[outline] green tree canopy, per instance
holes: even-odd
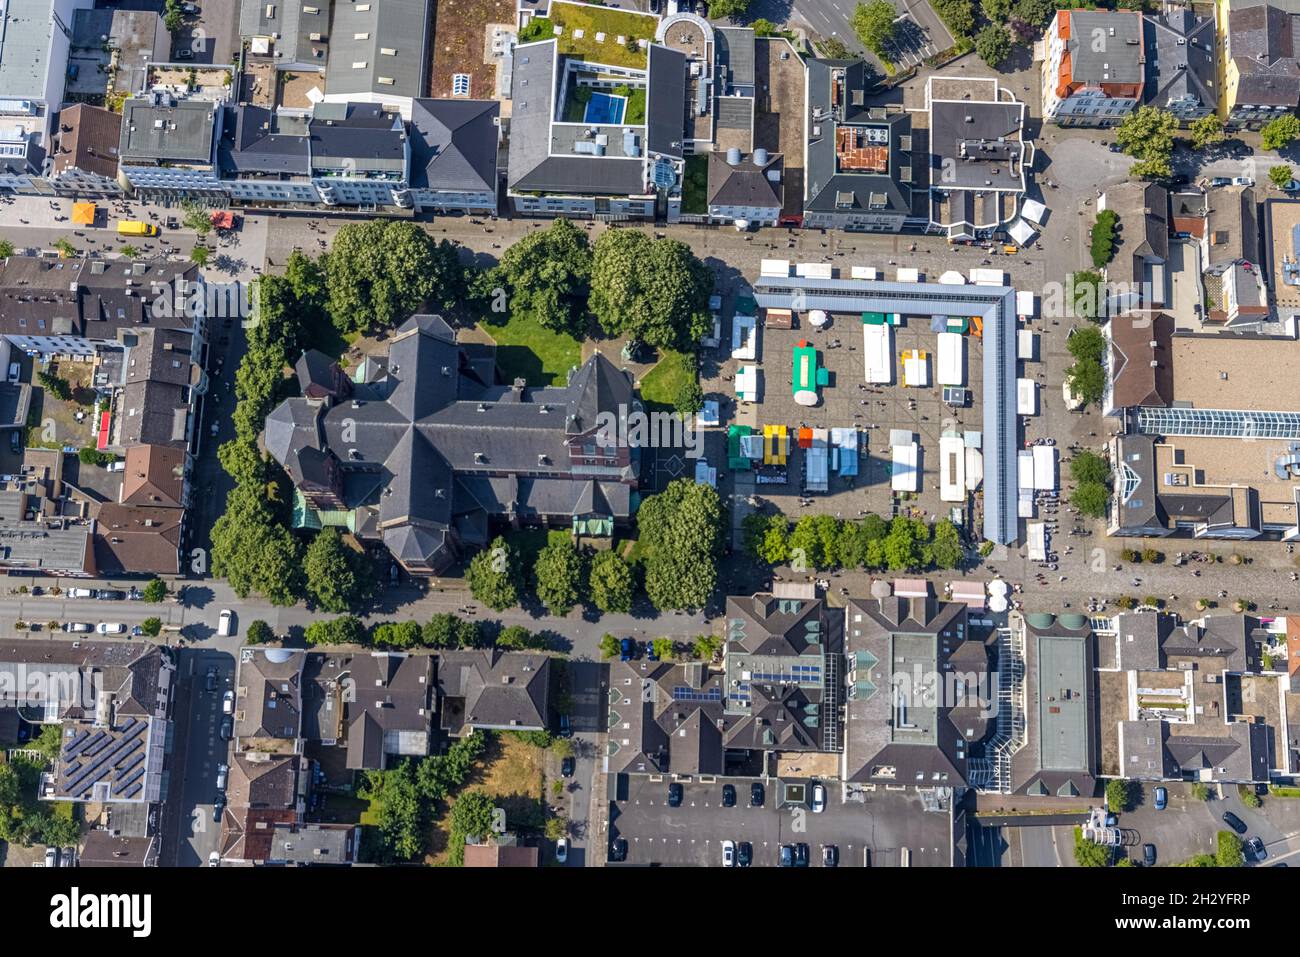
[[[359,619],[353,616],[343,616],[332,619],[318,619],[306,627],[304,637],[308,645],[330,645],[363,644],[365,636],[365,628]]]
[[[1261,130],[1261,143],[1264,149],[1273,150],[1280,150],[1288,145],[1300,135],[1300,119],[1293,113],[1285,113],[1265,125]]]
[[[507,295],[507,305],[511,318],[525,321],[582,338],[587,329],[587,305],[592,267],[592,253],[586,233],[567,219],[558,218],[546,229],[533,231],[508,247],[503,254],[499,265],[491,274],[493,281],[500,283]]]
[[[541,550],[533,568],[537,597],[552,615],[565,616],[581,599],[581,589],[583,578],[583,562],[581,554],[570,539],[554,541]]]
[[[167,584],[161,579],[156,577],[147,582],[141,592],[143,600],[150,603],[157,603],[162,601],[167,597],[168,591]]]
[[[274,640],[274,633],[266,621],[257,618],[249,624],[245,632],[245,643],[251,645],[262,645]]]
[[[1094,482],[1085,482],[1078,485],[1070,497],[1071,504],[1083,514],[1090,517],[1099,518],[1106,516],[1109,500],[1109,492],[1104,485]]]
[[[378,219],[343,225],[336,234],[326,263],[326,286],[328,293],[328,310],[337,329],[344,333],[365,333],[393,327],[426,305],[450,309],[464,292],[463,275],[455,246],[446,240],[436,242],[418,225],[409,221]]]
[[[964,557],[964,550],[957,527],[948,519],[941,519],[934,524],[932,531],[932,539],[928,547],[929,551],[930,563],[941,569],[954,569],[960,567]]]
[[[1074,455],[1070,463],[1070,476],[1076,482],[1086,482],[1105,483],[1109,481],[1111,469],[1103,457],[1091,451],[1083,450]]]
[[[713,0],[709,3],[708,12],[710,17],[714,19],[728,18],[732,20],[741,20],[748,11],[751,0]]]
[[[303,564],[307,594],[326,612],[342,613],[367,598],[372,591],[373,581],[366,557],[346,544],[338,528],[330,526],[322,529],[307,548]]]
[[[591,601],[602,612],[629,613],[633,604],[633,569],[616,551],[605,550],[598,553],[590,563],[588,588]]]
[[[1289,185],[1293,178],[1293,170],[1291,166],[1286,164],[1279,164],[1270,168],[1269,173],[1269,178],[1272,183],[1279,188],[1284,188]]]
[[[1214,112],[1198,119],[1191,124],[1190,130],[1192,138],[1191,142],[1194,149],[1202,150],[1222,142],[1225,137],[1223,120]]]
[[[713,274],[682,242],[672,239],[655,240],[637,230],[615,229],[604,232],[595,243],[589,304],[603,329],[611,335],[624,335],[653,346],[689,352],[712,325],[706,305],[713,285]]]
[[[857,4],[850,21],[855,34],[864,46],[883,59],[889,59],[889,45],[895,34],[897,13],[892,5],[886,0],[869,0],[869,2]]]
[[[1174,138],[1179,128],[1178,118],[1171,113],[1154,106],[1143,106],[1124,117],[1116,130],[1116,140],[1125,153],[1142,161],[1160,161],[1167,169],[1174,145]]]
[[[659,609],[690,609],[703,607],[712,595],[717,581],[716,561],[722,545],[723,511],[717,492],[707,484],[697,484],[688,479],[677,479],[670,483],[663,492],[649,497],[642,504],[638,513],[640,539],[645,555],[645,589],[653,605]]]
[[[1011,38],[1002,20],[987,24],[977,35],[975,41],[975,52],[991,68],[997,70],[1011,55],[1013,47]]]
[[[466,576],[471,593],[476,600],[495,611],[503,611],[518,604],[522,578],[518,556],[502,536],[497,536],[487,549],[479,552],[470,561]]]

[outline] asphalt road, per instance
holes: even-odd
[[[173,866],[206,866],[210,852],[220,849],[221,828],[213,814],[218,766],[231,762],[230,744],[220,737],[223,693],[232,689],[236,662],[230,654],[205,651],[181,653],[179,667],[180,688],[177,702],[176,723],[177,736],[183,735],[185,749],[182,762],[172,768],[169,786],[168,814],[164,821],[163,853],[170,852]],[[211,692],[206,691],[206,673],[209,667],[216,670],[216,688]]]

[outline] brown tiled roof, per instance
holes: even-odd
[[[167,446],[141,445],[128,448],[126,452],[121,499],[123,505],[148,505],[162,507],[182,507],[185,450]]]
[[[1139,406],[1168,407],[1173,395],[1173,371],[1170,344],[1174,328],[1173,319],[1163,313],[1150,317],[1143,315],[1114,316],[1111,322],[1111,349],[1112,405],[1116,408]]]
[[[480,844],[476,845],[466,845],[464,853],[464,867],[537,867],[539,860],[538,848],[534,847],[512,846],[499,846],[492,844]]]
[[[176,574],[179,570],[179,548],[183,510],[178,508],[130,505],[107,503],[100,507],[95,533],[95,562],[100,573],[108,575],[133,573],[148,574]]]
[[[60,128],[70,128],[59,133],[57,150],[53,158],[53,171],[56,176],[70,167],[107,177],[116,177],[118,170],[118,146],[121,130],[121,115],[101,108],[85,104],[76,104],[63,110],[60,115]]]

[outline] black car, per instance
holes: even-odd
[[[838,867],[838,847],[835,845],[823,845],[822,852],[822,866],[827,867]]]
[[[1246,853],[1256,862],[1261,862],[1267,859],[1268,855],[1267,851],[1261,839],[1256,836],[1248,840],[1245,844]]]
[[[561,767],[561,773],[563,777],[572,777],[575,772],[576,763],[574,757],[569,756],[562,758]]]
[[[761,807],[764,805],[765,795],[764,786],[759,782],[753,782],[751,785],[750,802],[749,800],[750,807]]]
[[[668,794],[668,805],[673,808],[680,807],[683,801],[684,792],[681,783],[673,783],[669,785]]]
[[[1143,846],[1144,865],[1148,867],[1154,867],[1157,859],[1156,847],[1152,844],[1148,843]]]
[[[737,867],[750,867],[752,860],[752,846],[750,842],[740,842],[737,846],[736,863]]]
[[[805,843],[799,843],[795,845],[795,866],[800,867],[807,867],[809,864],[809,846]]]
[[[1233,813],[1229,811],[1222,815],[1222,821],[1238,834],[1244,834],[1247,830],[1247,825],[1238,817]]]
[[[220,735],[223,740],[229,741],[233,734],[233,720],[231,716],[226,716],[223,720],[220,729]]]
[[[1109,150],[1112,152],[1122,152],[1123,148],[1117,143],[1111,143],[1109,146]]]
[[[126,600],[127,596],[125,591],[113,589],[101,589],[97,591],[96,598],[102,601],[119,601]]]
[[[724,807],[730,808],[735,806],[737,797],[734,785],[726,784],[722,790],[722,803]]]
[[[778,867],[794,867],[794,862],[795,852],[793,846],[787,844],[781,846]]]
[[[213,821],[220,823],[225,804],[225,798],[223,794],[218,793],[214,800],[214,804]]]
[[[612,840],[610,848],[610,860],[614,862],[622,862],[626,860],[628,848],[628,844],[625,838],[617,837]]]
[[[215,667],[209,667],[206,672],[205,681],[205,690],[208,692],[213,692],[216,688],[216,671]]]

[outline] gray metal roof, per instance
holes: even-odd
[[[333,99],[341,95],[370,94],[415,98],[424,94],[427,65],[425,53],[429,14],[433,6],[425,0],[389,0],[362,2],[355,0],[335,0],[325,93]]]
[[[258,106],[242,105],[227,108],[219,154],[222,173],[252,173],[309,175],[310,171],[310,152],[306,124],[301,117],[282,117],[275,112]]]
[[[755,34],[753,28],[723,27],[714,26],[714,31],[717,50],[716,56],[724,82],[724,96],[730,89],[751,90],[755,83]]]
[[[123,121],[119,151],[122,164],[174,162],[198,165],[213,163],[220,105],[212,101],[200,99],[176,99],[160,94],[129,99],[123,106]]]
[[[414,188],[445,190],[495,190],[497,180],[498,124],[500,103],[490,100],[437,99],[421,98],[414,101],[410,126],[411,152],[411,168],[410,185]]]
[[[0,92],[6,98],[29,99],[45,103],[47,75],[52,66],[50,61],[55,26],[52,17],[54,5],[52,0],[9,0],[0,6],[0,40]],[[62,90],[62,78],[58,78],[57,89]],[[55,107],[59,105],[56,101],[48,105]]]
[[[759,276],[753,283],[756,302],[766,308],[818,309],[849,314],[871,311],[917,315],[980,315],[984,321],[983,403],[984,443],[984,537],[1001,544],[1013,543],[1018,537],[1017,497],[1018,477],[1016,458],[1019,431],[1016,410],[1016,331],[1015,291],[1012,287],[889,282],[865,280]]]
[[[1137,84],[1143,82],[1142,16],[1135,11],[1097,11],[1075,10],[1070,12],[1070,37],[1066,45],[1071,58],[1071,74],[1074,80],[1092,83],[1124,83]],[[1099,36],[1106,42],[1099,44],[1095,42]]]
[[[863,62],[810,59],[807,63],[807,129],[809,138],[805,152],[804,210],[826,212],[875,209],[883,213],[912,214],[911,118],[906,112],[887,114],[865,108],[865,87],[869,80]],[[836,131],[841,124],[883,129],[888,145],[888,170],[882,173],[839,170],[836,148]],[[832,107],[833,74],[844,70],[844,93],[837,108]]]
[[[272,50],[277,68],[286,68],[296,64],[325,66],[330,32],[330,13],[333,0],[241,0],[239,31],[241,38],[276,36]],[[319,35],[322,40],[312,40],[312,35]]]
[[[646,137],[647,149],[651,152],[677,158],[682,156],[682,142],[684,130],[687,89],[686,57],[683,53],[652,43],[649,48],[646,109],[647,123]]]
[[[406,129],[400,113],[377,103],[320,103],[315,107],[308,129],[312,170],[344,168],[360,173],[376,173],[395,174],[404,178],[407,170],[408,146]]]

